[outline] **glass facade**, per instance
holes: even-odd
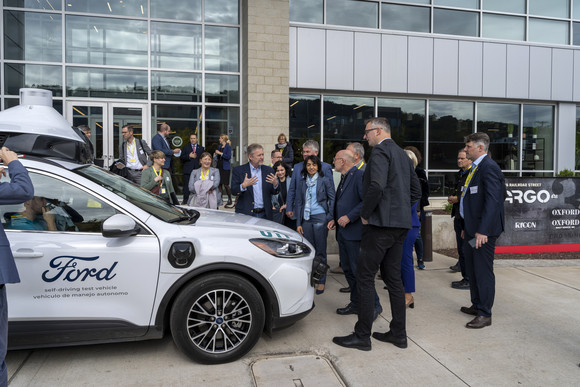
[[[576,124],[575,155],[575,170],[579,172],[580,172],[580,107],[576,107]]]
[[[580,0],[408,0],[290,0],[290,21],[320,24],[338,25],[350,27],[377,28],[377,20],[381,29],[497,39],[567,45],[580,45]]]
[[[490,102],[392,98],[307,94],[290,94],[289,106],[290,122],[290,139],[296,153],[307,139],[316,139],[321,145],[321,156],[324,161],[331,162],[337,151],[345,148],[348,142],[361,142],[366,149],[368,145],[362,138],[364,120],[375,115],[389,119],[393,140],[402,147],[412,145],[419,149],[423,157],[422,165],[427,171],[432,196],[445,197],[451,192],[457,168],[456,153],[464,147],[464,136],[474,132],[486,132],[490,137],[490,155],[508,176],[554,176],[554,116],[555,106],[551,105]],[[577,111],[577,134],[579,138],[577,148],[577,159],[580,158],[580,106]],[[295,162],[303,160],[298,151]]]

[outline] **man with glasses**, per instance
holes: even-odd
[[[295,165],[293,171],[289,190],[288,188],[286,214],[289,218],[294,218],[294,213],[296,192],[301,192],[299,184],[303,184],[304,180],[301,176],[302,170],[304,166],[304,162],[300,162]],[[313,140],[308,140],[302,146],[303,149],[302,154],[304,159],[311,155],[319,156],[319,145],[317,141]],[[330,164],[321,161],[324,178],[332,179],[333,173]]]
[[[360,215],[363,226],[360,253],[357,267],[356,278],[358,297],[358,320],[351,335],[332,338],[335,344],[345,347],[368,351],[372,349],[370,339],[375,307],[375,276],[380,268],[382,278],[388,289],[392,316],[389,332],[383,333],[374,332],[372,336],[377,340],[391,343],[400,348],[407,348],[406,325],[405,294],[401,276],[401,260],[404,241],[409,230],[412,226],[411,206],[421,199],[421,188],[411,160],[407,155],[391,138],[391,128],[386,118],[377,117],[366,120],[364,136],[373,150],[363,177],[363,197]]]
[[[126,168],[127,173],[126,178],[140,186],[141,183],[141,178],[143,170],[147,169],[151,163],[149,157],[151,150],[145,141],[134,137],[134,128],[130,125],[124,125],[122,129],[123,142],[119,146],[119,160],[116,165],[118,169]]]

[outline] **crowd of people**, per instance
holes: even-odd
[[[248,162],[232,168],[232,147],[226,134],[220,135],[218,147],[212,155],[200,145],[196,134],[190,135],[190,143],[181,149],[171,149],[167,140],[170,125],[162,124],[152,142],[151,151],[145,141],[134,138],[132,126],[123,127],[123,139],[116,168],[126,170],[125,177],[158,195],[170,203],[178,204],[170,173],[172,157],[179,157],[183,163],[184,181],[183,205],[218,209],[224,205],[223,197],[227,196],[226,208],[236,207],[234,212],[277,222],[295,230],[311,243],[317,256],[327,263],[327,233],[334,230],[339,250],[340,267],[330,271],[344,273],[348,286],[339,290],[350,294],[348,304],[335,312],[340,315],[357,314],[358,320],[351,335],[333,338],[335,344],[369,351],[372,323],[383,310],[374,284],[378,272],[388,291],[392,318],[389,332],[371,334],[376,339],[403,348],[407,347],[406,330],[406,308],[414,308],[415,276],[413,256],[415,250],[418,270],[425,269],[420,229],[429,201],[429,187],[425,170],[420,167],[422,153],[412,145],[402,149],[392,140],[390,125],[385,118],[375,117],[366,121],[363,137],[373,149],[367,163],[364,158],[365,150],[361,143],[353,142],[337,152],[333,160],[334,169],[319,158],[320,145],[314,140],[307,140],[302,145],[303,161],[294,164],[294,151],[285,134],[280,134],[270,154],[270,165],[264,164],[265,152],[263,145],[253,143],[247,147]],[[460,308],[462,312],[476,317],[465,325],[469,328],[480,328],[491,325],[491,310],[494,299],[495,279],[493,273],[493,258],[495,242],[503,230],[503,198],[505,183],[499,166],[488,156],[489,138],[485,133],[475,133],[465,138],[465,147],[458,151],[457,160],[459,168],[456,185],[448,200],[452,205],[459,260],[451,269],[462,273],[462,279],[451,284],[453,288],[471,290],[471,306]],[[324,294],[326,275],[317,283],[316,294]],[[335,184],[334,173],[340,174],[340,181]]]

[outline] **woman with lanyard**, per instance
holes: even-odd
[[[204,152],[200,157],[200,168],[192,171],[189,181],[189,185],[190,197],[188,205],[198,207],[218,209],[221,204],[222,206],[222,195],[217,194],[217,189],[220,183],[220,173],[218,169],[211,167],[212,157],[209,152]],[[210,204],[215,202],[215,206]]]
[[[171,203],[172,192],[175,197],[175,192],[169,171],[162,168],[165,162],[165,154],[161,151],[155,150],[151,152],[150,157],[153,161],[153,165],[143,171],[141,182],[141,186],[164,199],[166,202]],[[172,204],[178,204],[177,202]]]

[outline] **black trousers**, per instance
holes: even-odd
[[[406,316],[404,288],[401,277],[401,260],[404,241],[409,229],[384,227],[365,225],[362,232],[361,248],[356,275],[356,279],[358,295],[358,307],[359,311],[358,320],[355,326],[355,332],[358,337],[365,339],[370,337],[373,321],[375,305],[375,277],[379,268],[383,280],[388,290],[391,308],[392,320],[390,324],[390,329],[393,335],[398,338],[406,337]]]
[[[489,317],[492,315],[491,310],[494,302],[495,294],[495,276],[493,270],[493,266],[495,247],[497,237],[488,236],[488,242],[478,249],[473,248],[468,242],[475,236],[465,235],[465,239],[463,244],[465,257],[466,268],[470,283],[471,302],[478,310],[478,315]]]
[[[456,235],[456,239],[457,249],[459,256],[458,262],[459,262],[461,274],[463,279],[469,280],[469,276],[467,274],[465,260],[464,248],[463,245],[465,241],[461,236],[461,232],[462,232],[464,228],[464,224],[463,219],[462,220],[458,214],[454,218],[454,228]]]

